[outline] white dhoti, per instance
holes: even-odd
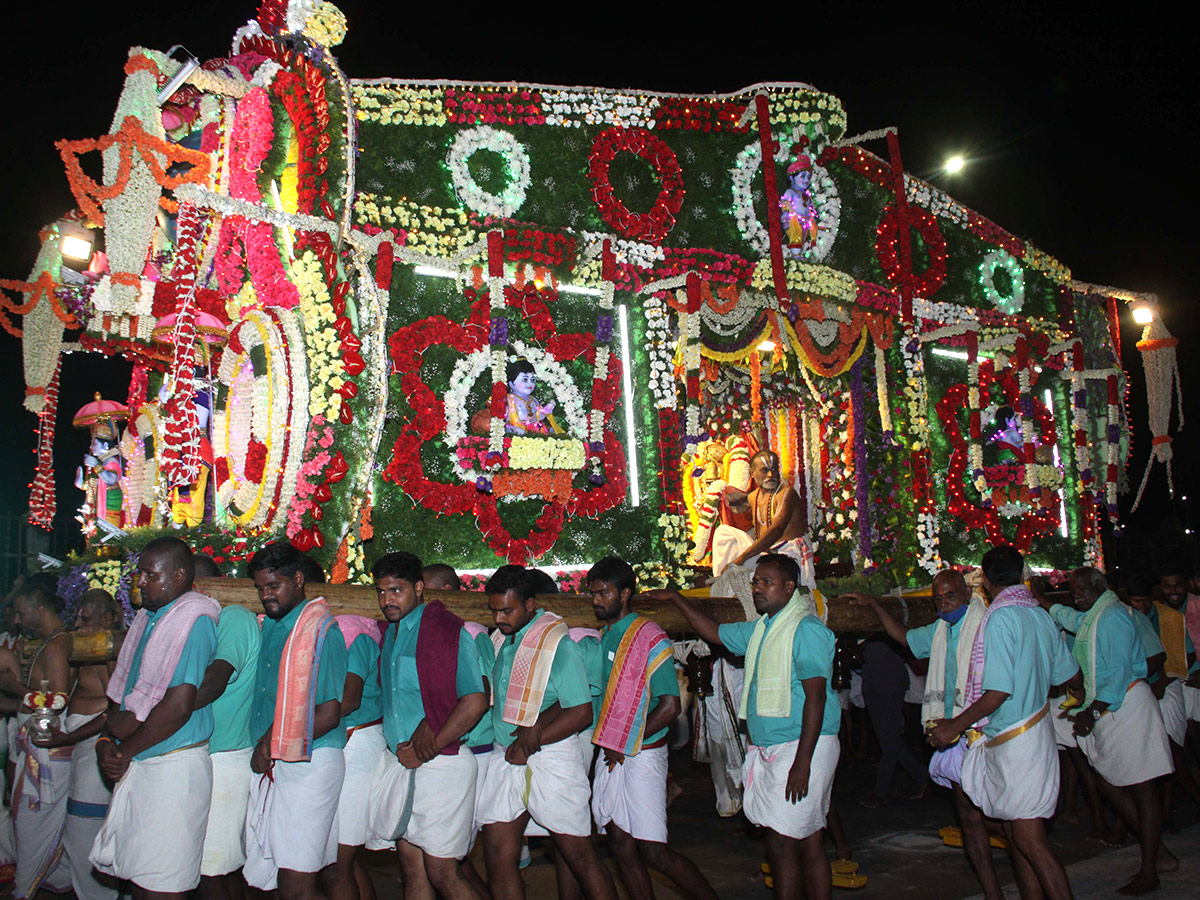
[[[118,895],[116,882],[95,869],[89,857],[96,838],[105,821],[112,795],[99,769],[96,753],[97,734],[75,744],[72,751],[71,782],[67,804],[67,818],[63,842],[68,862],[73,889],[79,900],[114,900]],[[65,723],[68,731],[76,731],[100,714],[91,715],[73,714],[68,716]]]
[[[1078,746],[1078,742],[1074,732],[1074,722],[1069,716],[1063,715],[1064,711],[1058,708],[1058,698],[1053,698],[1050,702],[1050,710],[1048,715],[1051,719],[1057,746],[1063,749],[1070,749]]]
[[[314,874],[337,860],[337,810],[344,774],[344,762],[342,748],[323,747],[313,750],[311,760],[306,762],[275,761],[269,774],[252,775],[246,822],[246,862],[243,870],[247,883],[262,890],[276,890],[278,869]]]
[[[824,828],[831,798],[832,785],[840,753],[838,735],[821,735],[818,740],[812,755],[807,794],[797,803],[786,797],[786,782],[798,748],[798,741],[765,747],[749,746],[743,773],[744,789],[743,807],[749,821],[788,837],[804,839]]]
[[[475,788],[477,769],[476,757],[464,744],[455,755],[439,755],[415,769],[407,769],[391,754],[384,754],[380,761],[371,795],[370,810],[371,833],[376,840],[393,842],[401,838],[432,857],[447,859],[463,859],[470,849],[475,815]]]
[[[369,807],[374,781],[382,759],[386,751],[382,725],[378,724],[355,729],[351,734],[344,749],[345,772],[337,814],[338,843],[345,846],[357,847],[365,845],[370,835],[369,824]]]
[[[709,762],[711,776],[714,786],[718,816],[729,817],[736,815],[742,809],[742,772],[745,759],[744,739],[739,729],[736,711],[744,679],[744,671],[722,659],[714,663],[712,676],[713,692],[696,703],[696,741],[693,752],[696,762]]]
[[[20,728],[15,759],[16,780],[11,804],[16,847],[16,868],[13,892],[15,898],[33,897],[41,887],[64,892],[72,885],[63,847],[71,773],[71,747],[45,749],[32,744],[23,726],[30,715],[22,713],[17,718]]]
[[[212,798],[202,855],[201,874],[207,877],[226,875],[242,868],[246,860],[245,837],[245,823],[253,774],[250,769],[253,747],[224,751],[211,754],[213,773]]]
[[[601,828],[611,823],[637,840],[667,843],[666,796],[667,792],[668,748],[664,745],[644,750],[633,756],[626,756],[623,762],[609,770],[602,751],[596,763],[591,806],[594,820]]]
[[[586,837],[591,836],[590,787],[577,740],[573,735],[546,746],[530,757],[526,765],[516,766],[504,760],[504,748],[498,746],[485,783],[478,817],[481,825],[516,821],[527,810],[532,819],[551,833]]]
[[[749,533],[730,525],[720,524],[715,530],[712,545],[712,567],[714,576],[719,576],[739,556],[752,546],[755,540]],[[805,555],[802,545],[804,538],[793,538],[781,541],[769,548],[767,552],[783,554],[794,559],[801,568],[802,575],[811,568],[812,562],[811,554]],[[745,560],[741,565],[754,569],[758,555]]]
[[[208,748],[205,744],[171,752],[144,760],[133,760],[114,790],[108,814],[92,848],[91,860],[99,870],[116,878],[129,880],[146,890],[166,892],[187,892],[199,884],[203,839],[211,798],[212,768]]]
[[[1164,725],[1170,740],[1178,746],[1183,747],[1187,728],[1187,719],[1186,704],[1184,694],[1185,688],[1179,680],[1173,680],[1164,690],[1162,698],[1158,702]]]
[[[473,752],[476,762],[475,797],[472,830],[471,845],[472,849],[482,824],[479,819],[484,788],[487,776],[494,761],[503,758],[503,754],[492,745],[482,752],[475,752],[478,748],[473,748]]]
[[[1183,684],[1182,687],[1186,716],[1189,721],[1195,721],[1200,722],[1200,689]]]
[[[1059,769],[1054,727],[1049,719],[1052,707],[1049,703],[1039,711],[995,737],[977,739],[965,752],[962,771],[962,787],[969,798],[988,816],[1005,821],[1047,818],[1055,812],[1059,791]]]
[[[592,742],[594,728],[588,728],[576,734],[575,739],[578,743],[583,762],[585,773],[590,779],[596,754],[598,748]],[[550,832],[531,817],[527,821],[524,831],[525,837],[550,837]]]
[[[1173,766],[1167,734],[1156,699],[1148,685],[1141,679],[1129,686],[1119,709],[1099,716],[1091,733],[1078,738],[1080,747],[1097,773],[1115,787],[1141,783],[1172,772]]]

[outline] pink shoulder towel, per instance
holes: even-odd
[[[138,679],[126,698],[125,692],[131,664],[149,624],[149,614],[144,608],[138,611],[122,645],[116,667],[108,683],[107,696],[133,713],[138,721],[144,721],[152,709],[159,703],[169,687],[183,649],[195,623],[202,616],[217,621],[221,608],[215,599],[195,591],[189,591],[174,600],[152,632],[142,653]]]
[[[1200,596],[1189,594],[1184,607],[1184,615],[1187,633],[1190,637],[1195,648],[1200,648]]]
[[[271,758],[289,762],[311,760],[315,714],[316,676],[326,637],[335,621],[324,598],[318,598],[307,602],[284,646],[279,672],[271,746]]]
[[[641,750],[649,704],[648,687],[650,679],[660,666],[673,659],[673,646],[663,629],[648,619],[639,616],[629,626],[618,645],[592,741],[599,746],[633,756]]]
[[[418,632],[416,648],[416,663],[422,701],[427,721],[434,735],[442,728],[458,703],[456,683],[459,641],[464,621],[451,612],[439,601],[432,601],[425,604]],[[443,755],[457,755],[461,741],[454,740],[439,752]]]
[[[487,634],[489,629],[485,626],[475,622],[467,621],[463,621],[463,627],[474,641],[480,634]],[[484,673],[486,678],[491,673]]]
[[[378,620],[364,616],[352,615],[342,615],[336,617],[336,622],[343,636],[348,650],[359,636],[367,635],[378,645],[382,644],[383,637]]]
[[[533,725],[538,718],[558,644],[562,640],[569,637],[568,629],[560,616],[544,611],[539,618],[531,625],[518,646],[514,655],[510,677],[504,702],[502,717],[503,721],[520,727]]]

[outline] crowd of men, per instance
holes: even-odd
[[[600,631],[573,629],[537,602],[547,576],[535,569],[502,565],[485,583],[490,623],[466,622],[426,591],[460,587],[454,569],[400,551],[378,558],[372,570],[381,618],[333,614],[321,591],[322,570],[288,543],[269,544],[248,563],[265,616],[197,592],[193,579],[220,573],[176,537],[147,544],[136,564],[141,603],[116,661],[72,666],[57,597],[34,580],[13,597],[14,629],[42,643],[27,663],[0,648],[0,711],[16,714],[12,810],[17,842],[16,898],[34,897],[40,888],[71,889],[83,900],[114,898],[126,887],[134,898],[240,898],[244,885],[289,899],[374,900],[360,850],[396,848],[406,898],[523,898],[522,849],[526,835],[549,835],[561,897],[616,900],[613,875],[596,850],[595,833],[604,832],[618,877],[634,900],[654,897],[649,869],[665,874],[689,898],[718,896],[693,860],[668,844],[667,732],[681,711],[672,643],[660,627],[638,612],[638,600],[673,603],[696,635],[746,661],[737,712],[749,737],[742,781],[745,816],[761,828],[777,897],[820,899],[831,895],[831,871],[823,844],[840,747],[841,708],[833,680],[835,642],[792,557],[766,551],[751,559],[754,619],[723,625],[674,590],[638,593],[630,564],[610,555],[593,564],[584,580]],[[1009,546],[986,553],[975,592],[958,570],[944,571],[933,582],[937,621],[907,629],[874,597],[858,594],[836,599],[872,609],[891,638],[929,662],[923,709],[934,781],[953,790],[969,859],[989,900],[1003,896],[991,857],[991,827],[1006,836],[1022,897],[1069,898],[1072,890],[1044,830],[1060,796],[1060,758],[1139,838],[1143,864],[1121,891],[1146,893],[1179,864],[1161,840],[1175,785],[1200,802],[1187,760],[1189,722],[1200,720],[1200,676],[1191,635],[1200,625],[1200,599],[1189,595],[1186,572],[1163,572],[1156,603],[1149,584],[1130,584],[1123,602],[1094,568],[1071,573],[1071,606],[1050,603],[1028,579],[1024,559]],[[48,737],[32,737],[25,692],[37,688],[71,694],[63,726]],[[105,591],[88,591],[75,606],[78,630],[119,628],[123,611]],[[484,872],[467,857],[481,840]]]

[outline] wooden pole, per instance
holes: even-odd
[[[309,595],[326,597],[334,615],[353,614],[382,620],[374,590],[371,586],[348,584],[309,585]],[[125,632],[108,632],[71,632],[67,635],[69,660],[74,665],[93,665],[117,658]],[[261,615],[262,609],[254,582],[249,579],[215,578],[196,578],[195,589],[214,597],[223,605],[239,605]],[[440,600],[460,618],[492,627],[493,621],[486,594],[479,592],[429,590],[424,593],[427,598]],[[873,613],[868,609],[836,600],[830,600],[826,624],[837,634],[867,634],[882,630]],[[558,594],[538,596],[539,606],[560,615],[570,627],[598,628],[589,595]],[[904,600],[887,597],[880,600],[886,610],[910,628],[933,622],[936,613],[928,591],[905,596]],[[670,602],[653,602],[642,600],[636,604],[637,611],[654,621],[672,636],[691,634],[686,622]],[[745,618],[740,602],[734,598],[712,597],[689,597],[691,601],[708,613],[719,623],[743,622]],[[25,639],[18,645],[18,656],[28,662],[43,642]]]

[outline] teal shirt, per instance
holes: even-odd
[[[567,637],[557,645],[541,707],[543,711],[558,701],[563,710],[591,703],[592,698],[584,662],[579,647]],[[492,721],[496,743],[504,747],[511,745],[515,737],[515,726],[503,720],[504,699],[508,688],[513,662],[518,645],[532,625],[545,613],[539,609],[530,621],[515,634],[506,637],[496,657],[492,674],[493,694],[495,701],[492,708]]]
[[[1094,663],[1096,676],[1095,699],[1105,703],[1109,711],[1117,711],[1122,704],[1128,687],[1134,680],[1145,678],[1147,673],[1146,655],[1128,607],[1118,601],[1102,613],[1096,623],[1096,650]],[[1051,606],[1050,615],[1063,628],[1077,635],[1086,613],[1060,604]]]
[[[1046,705],[1050,688],[1068,681],[1079,669],[1052,619],[1043,609],[1010,606],[995,609],[988,617],[984,634],[984,670],[981,688],[985,692],[993,689],[1010,695],[991,716],[982,730],[986,736],[993,737],[1028,718]]]
[[[946,659],[945,664],[945,699],[944,703],[945,717],[951,719],[954,715],[954,700],[956,692],[958,676],[957,665],[957,648],[962,623],[966,617],[965,613],[958,621],[952,624],[939,619],[928,625],[908,630],[906,637],[908,647],[913,656],[918,659],[929,658],[936,629],[941,625],[948,626]]]
[[[490,709],[466,736],[464,740],[469,748],[485,747],[491,748],[494,743],[494,732]],[[485,631],[475,636],[474,641],[478,656],[481,674],[486,673],[485,678],[489,678],[494,664],[495,652],[490,635]],[[485,680],[484,687],[485,692],[490,687]]]
[[[588,635],[575,642],[583,661],[592,703],[593,713],[592,727],[594,727],[599,715],[607,680],[600,639],[593,636]]]
[[[285,645],[303,609],[312,600],[307,600],[296,605],[289,613],[279,620],[268,618],[263,620],[256,684],[256,691],[251,717],[251,731],[257,741],[272,727],[277,696],[279,670]],[[347,669],[348,653],[341,631],[335,623],[330,628],[323,642],[320,658],[314,662],[316,666],[316,690],[314,700],[316,706],[335,700],[340,704],[343,694]],[[346,742],[345,728],[335,727],[313,741],[313,750],[327,747],[342,748]]]
[[[1131,608],[1130,610],[1134,626],[1142,645],[1147,661],[1147,672],[1149,658],[1166,653],[1155,625],[1146,614]],[[1147,674],[1147,683],[1155,683],[1163,677],[1161,669],[1152,675]]]
[[[793,668],[791,691],[791,714],[785,717],[764,717],[757,715],[755,685],[751,683],[747,708],[747,725],[751,742],[757,746],[764,747],[798,740],[801,734],[805,696],[802,681],[819,677],[825,679],[825,700],[820,735],[837,735],[840,724],[841,709],[832,686],[832,668],[835,651],[835,636],[816,616],[807,615],[797,624],[793,641]],[[758,620],[719,625],[719,639],[733,655],[744,656]],[[767,634],[777,618],[777,615],[767,617]],[[762,642],[758,650],[761,658]]]
[[[378,721],[382,716],[382,706],[380,676],[380,646],[373,638],[365,634],[361,634],[356,637],[348,651],[348,674],[353,674],[362,679],[363,685],[361,700],[359,707],[343,718],[342,725],[347,729]]]
[[[1147,616],[1154,627],[1156,634],[1160,635],[1159,624],[1159,615],[1157,607],[1153,603]],[[1184,632],[1185,640],[1185,655],[1190,656],[1195,653],[1194,645],[1190,634],[1185,628]],[[1200,671],[1200,660],[1196,660],[1189,668],[1189,675]],[[1187,606],[1186,602],[1183,609],[1186,613]],[[1192,602],[1190,595],[1188,602]]]
[[[217,628],[212,619],[202,615],[193,625],[181,652],[168,689],[188,683],[198,688],[213,658],[217,643]],[[211,739],[213,731],[213,712],[210,704],[198,710],[194,710],[186,722],[175,732],[164,740],[135,755],[133,759],[144,760]],[[121,708],[125,708],[124,701],[138,682],[144,650],[154,630],[175,601],[149,614],[149,620],[131,660]]]
[[[383,699],[384,736],[388,747],[395,748],[397,744],[409,740],[417,727],[426,717],[420,690],[416,654],[419,629],[425,607],[422,603],[397,623],[389,625],[384,641],[380,662]],[[460,698],[470,693],[482,693],[484,689],[479,663],[479,656],[474,642],[465,628],[460,630],[455,682],[457,694]]]
[[[595,713],[597,717],[609,679],[612,675],[616,652],[627,630],[637,617],[637,613],[630,613],[614,624],[603,629],[600,644],[602,667],[602,685],[600,703],[596,704]],[[662,696],[679,696],[678,682],[675,675],[673,660],[666,660],[651,676],[647,689],[650,699],[646,712],[647,721],[659,703]],[[666,736],[667,728],[665,727],[652,734],[644,734],[642,741],[643,746],[654,743]]]
[[[261,642],[261,630],[256,616],[244,607],[230,605],[222,609],[216,628],[216,646],[215,659],[225,661],[234,668],[223,694],[212,703],[214,726],[210,744],[210,752],[215,753],[249,748],[255,744],[256,736],[251,733],[250,716],[255,694],[256,675]]]

